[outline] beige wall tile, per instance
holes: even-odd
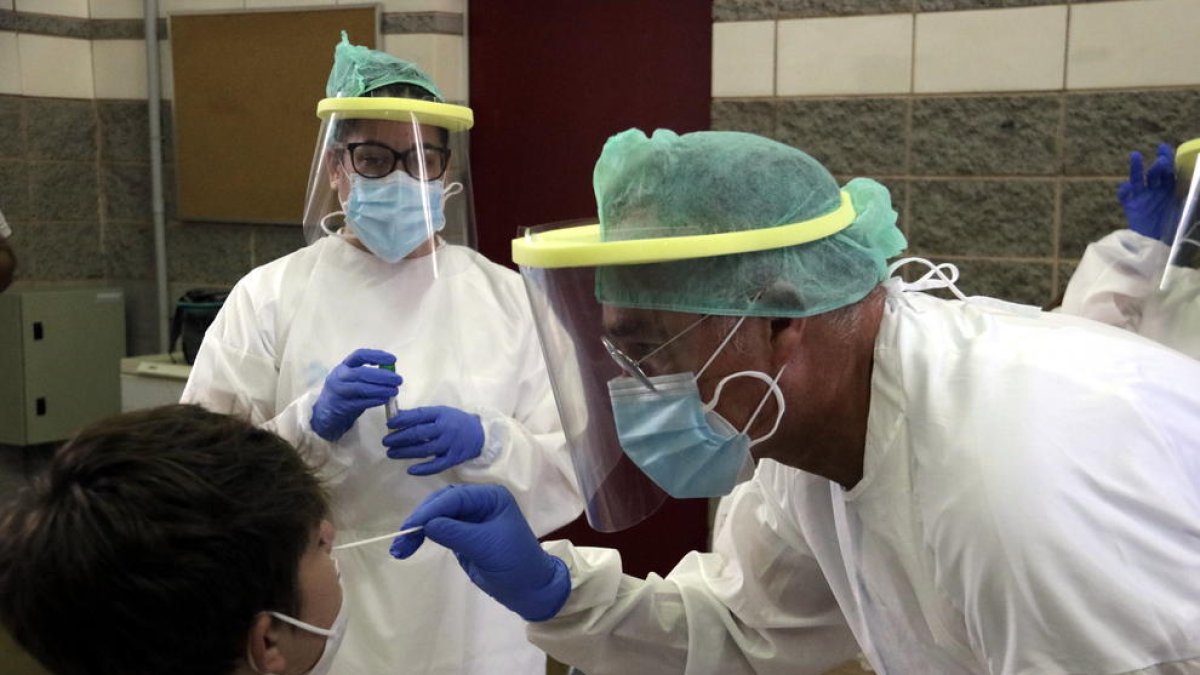
[[[414,62],[430,76],[448,101],[466,101],[467,94],[465,69],[466,65],[465,39],[460,36],[424,34],[383,35],[384,51],[400,58]]]
[[[159,0],[159,16],[165,16],[176,13],[216,12],[220,11],[241,10],[245,8],[245,0]]]
[[[907,93],[911,88],[913,18],[911,13],[868,16],[807,19],[780,21],[778,33],[776,95],[781,96],[848,94],[884,94]]]
[[[1074,5],[1071,12],[1067,74],[1068,89],[1200,84],[1200,0],[1141,0]]]
[[[107,19],[120,18],[142,18],[144,14],[144,0],[89,0],[90,17]]]
[[[322,7],[329,7],[336,6],[336,0],[245,0],[246,10],[252,10],[283,8]]]
[[[17,34],[12,32],[0,31],[0,94],[22,94],[19,52]]]
[[[147,68],[144,40],[97,40],[92,42],[92,55],[96,97],[107,99],[145,99],[147,95]]]
[[[776,21],[754,21],[750,22],[722,22],[713,24],[712,67],[712,97],[771,96],[775,94],[774,79],[775,39]]]
[[[14,0],[14,10],[19,11],[53,15],[77,17],[89,17],[89,0]]]
[[[466,0],[381,0],[383,11],[388,12],[424,12],[437,11],[455,13],[466,13]],[[371,4],[368,0],[337,0],[340,5],[354,5]]]
[[[21,69],[22,93],[29,96],[42,96],[90,99],[94,97],[91,42],[87,40],[22,33],[17,36]]]
[[[919,14],[916,19],[915,91],[920,93],[1049,90],[1062,88],[1064,78],[1067,5],[1041,7],[950,12],[932,12]]]

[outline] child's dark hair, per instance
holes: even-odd
[[[292,446],[277,436],[238,419],[183,404],[114,416],[86,428],[57,451],[47,467],[0,516],[0,620],[15,639],[48,668],[59,675],[160,673],[228,675],[245,652],[247,634],[253,618],[264,609],[298,615],[297,565],[329,508],[320,484]]]

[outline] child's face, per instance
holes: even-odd
[[[301,560],[298,572],[299,592],[299,612],[296,618],[317,627],[326,628],[332,627],[343,602],[338,570],[331,555],[331,549],[335,531],[334,526],[327,519],[318,526]],[[304,665],[298,672],[307,672],[322,655],[326,641],[324,637],[302,631],[296,631],[295,663]]]

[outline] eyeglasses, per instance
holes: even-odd
[[[650,378],[641,367],[641,363],[647,361],[666,347],[687,333],[712,315],[705,315],[697,320],[641,358],[636,360],[626,354],[607,336],[602,336],[601,341],[609,355],[618,366],[627,374],[636,379],[644,386],[653,391],[657,391]]]
[[[636,379],[644,386],[651,390],[657,390],[649,378],[639,365],[639,362],[634,360],[623,352],[606,336],[602,336],[601,341],[609,355],[618,366],[628,375]]]
[[[448,148],[424,145],[399,152],[387,145],[377,142],[370,141],[346,144],[354,171],[362,177],[374,179],[385,177],[394,171],[398,165],[402,165],[406,173],[414,179],[432,181],[440,179],[447,169],[451,152]]]

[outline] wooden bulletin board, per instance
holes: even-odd
[[[346,30],[352,43],[375,48],[378,32],[377,6],[347,8],[181,15],[170,16],[170,43],[173,63],[175,151],[179,217],[183,220],[246,223],[300,224],[302,217],[306,187],[319,126],[315,105],[323,97],[341,30]]]

